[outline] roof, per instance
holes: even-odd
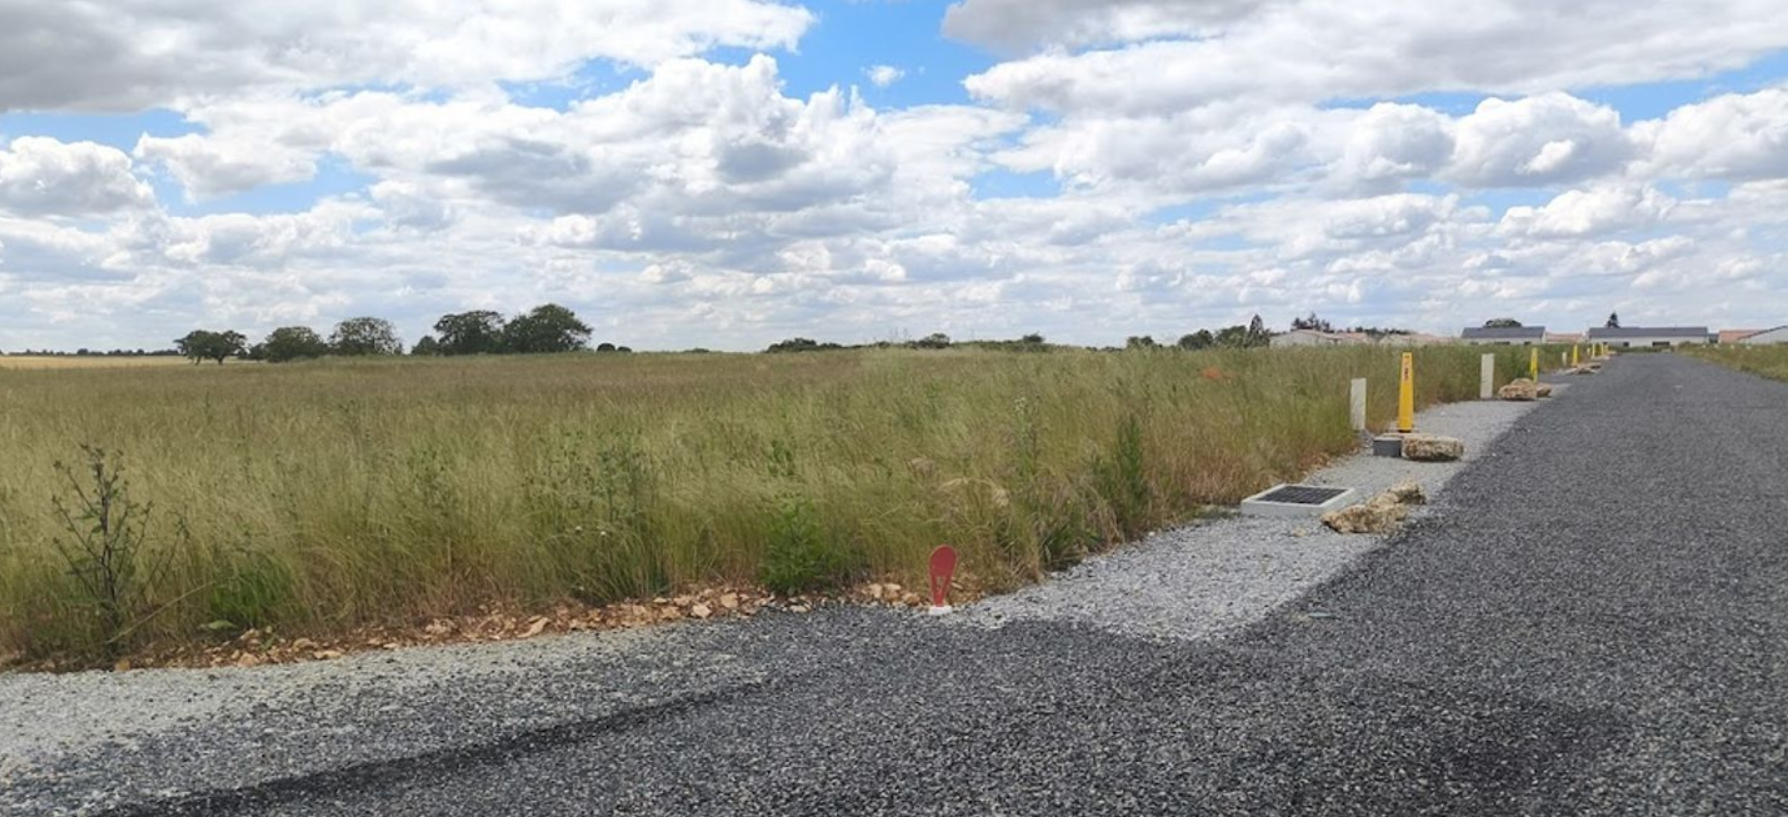
[[[1524,326],[1522,327],[1471,327],[1463,330],[1462,337],[1467,340],[1522,340],[1526,339],[1539,340],[1543,339],[1545,334],[1545,326]]]
[[[1733,343],[1745,337],[1760,333],[1768,330],[1746,329],[1739,329],[1735,330],[1720,330],[1718,333],[1718,343],[1723,344]]]
[[[1706,338],[1711,334],[1705,325],[1696,327],[1596,327],[1589,330],[1588,334],[1591,339],[1672,338],[1685,338],[1689,337]]]

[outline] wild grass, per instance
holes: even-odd
[[[917,583],[931,547],[956,544],[967,572],[989,588],[1012,587],[1115,543],[1239,498],[1355,447],[1346,406],[1349,377],[1371,378],[1370,420],[1382,426],[1394,415],[1397,351],[1377,348],[1288,350],[1005,353],[979,350],[839,352],[791,355],[627,355],[324,361],[278,365],[0,371],[0,655],[97,655],[118,641],[66,557],[73,530],[54,504],[70,495],[58,463],[84,463],[83,446],[104,450],[141,527],[140,558],[156,567],[129,624],[132,643],[197,640],[212,621],[322,635],[365,624],[410,622],[496,603],[527,608],[572,600],[601,603],[709,581],[762,582],[786,593],[885,575]],[[1479,348],[1417,350],[1418,403],[1476,397]],[[1500,351],[1503,379],[1527,364],[1519,349]]]
[[[1677,350],[1695,357],[1742,371],[1773,379],[1788,381],[1788,346],[1774,345],[1769,346],[1736,344],[1738,345],[1681,347]]]
[[[56,355],[0,355],[0,369],[68,369],[165,367],[191,364],[184,358],[171,355],[156,356]]]

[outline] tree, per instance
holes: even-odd
[[[1039,333],[1028,333],[1021,337],[1020,342],[1025,344],[1040,345],[1044,343],[1045,339],[1043,335]]]
[[[1260,315],[1255,314],[1247,328],[1248,346],[1256,346],[1265,345],[1270,342],[1271,334],[1267,329]]]
[[[912,345],[917,348],[928,349],[940,349],[949,347],[952,342],[949,335],[939,332],[928,335],[918,341],[914,341]]]
[[[503,351],[505,336],[505,319],[498,313],[489,309],[443,315],[432,327],[440,335],[437,343],[438,355],[494,354]]]
[[[1496,318],[1486,321],[1483,328],[1522,328],[1522,322],[1512,318]]]
[[[1327,321],[1319,317],[1312,311],[1307,318],[1294,318],[1290,326],[1291,330],[1310,330],[1324,332],[1333,332],[1334,330],[1331,324]]]
[[[1180,349],[1193,350],[1207,349],[1215,344],[1215,338],[1209,330],[1200,329],[1193,333],[1184,335],[1178,340],[1177,345]]]
[[[596,351],[600,353],[610,353],[616,351],[616,345],[609,342],[602,342],[596,346]]]
[[[216,332],[205,330],[194,330],[183,337],[174,341],[176,349],[181,355],[191,360],[195,365],[205,360],[215,360],[220,366],[228,357],[241,354],[245,351],[246,337],[237,331]]]
[[[571,310],[555,304],[545,304],[511,320],[503,331],[504,345],[507,351],[524,354],[567,352],[585,348],[592,331],[591,327],[579,320]]]
[[[329,352],[328,343],[311,328],[303,326],[290,326],[274,329],[256,349],[256,358],[276,363],[323,356]]]
[[[330,339],[331,350],[334,354],[346,356],[398,355],[403,353],[403,346],[392,324],[384,319],[369,317],[358,317],[345,320],[337,324]]]
[[[1617,312],[1611,312],[1605,325],[1606,328],[1620,328],[1620,323]]]
[[[413,346],[410,355],[415,356],[438,356],[442,354],[440,344],[433,335],[425,335]]]
[[[1145,335],[1127,337],[1126,344],[1126,349],[1146,349],[1155,348],[1157,345],[1152,336]]]

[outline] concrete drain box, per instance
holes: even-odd
[[[1354,493],[1353,489],[1321,486],[1281,484],[1243,500],[1240,506],[1241,513],[1246,516],[1271,517],[1294,517],[1319,515],[1345,506]]]

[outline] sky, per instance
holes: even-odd
[[[1394,326],[1449,334],[1500,316],[1576,331],[1618,312],[1624,324],[1757,328],[1788,324],[1788,23],[1778,0],[1022,0],[795,2],[764,0],[62,0],[0,0],[0,350],[163,347],[193,328],[265,332],[365,315],[389,318],[414,343],[442,313],[563,303],[595,326],[595,339],[646,349],[756,349],[795,335],[847,343],[920,337],[1009,338],[1036,331],[1057,342],[1105,345],[1146,333],[1163,340],[1260,316],[1275,328],[1312,311],[1338,325]]]

